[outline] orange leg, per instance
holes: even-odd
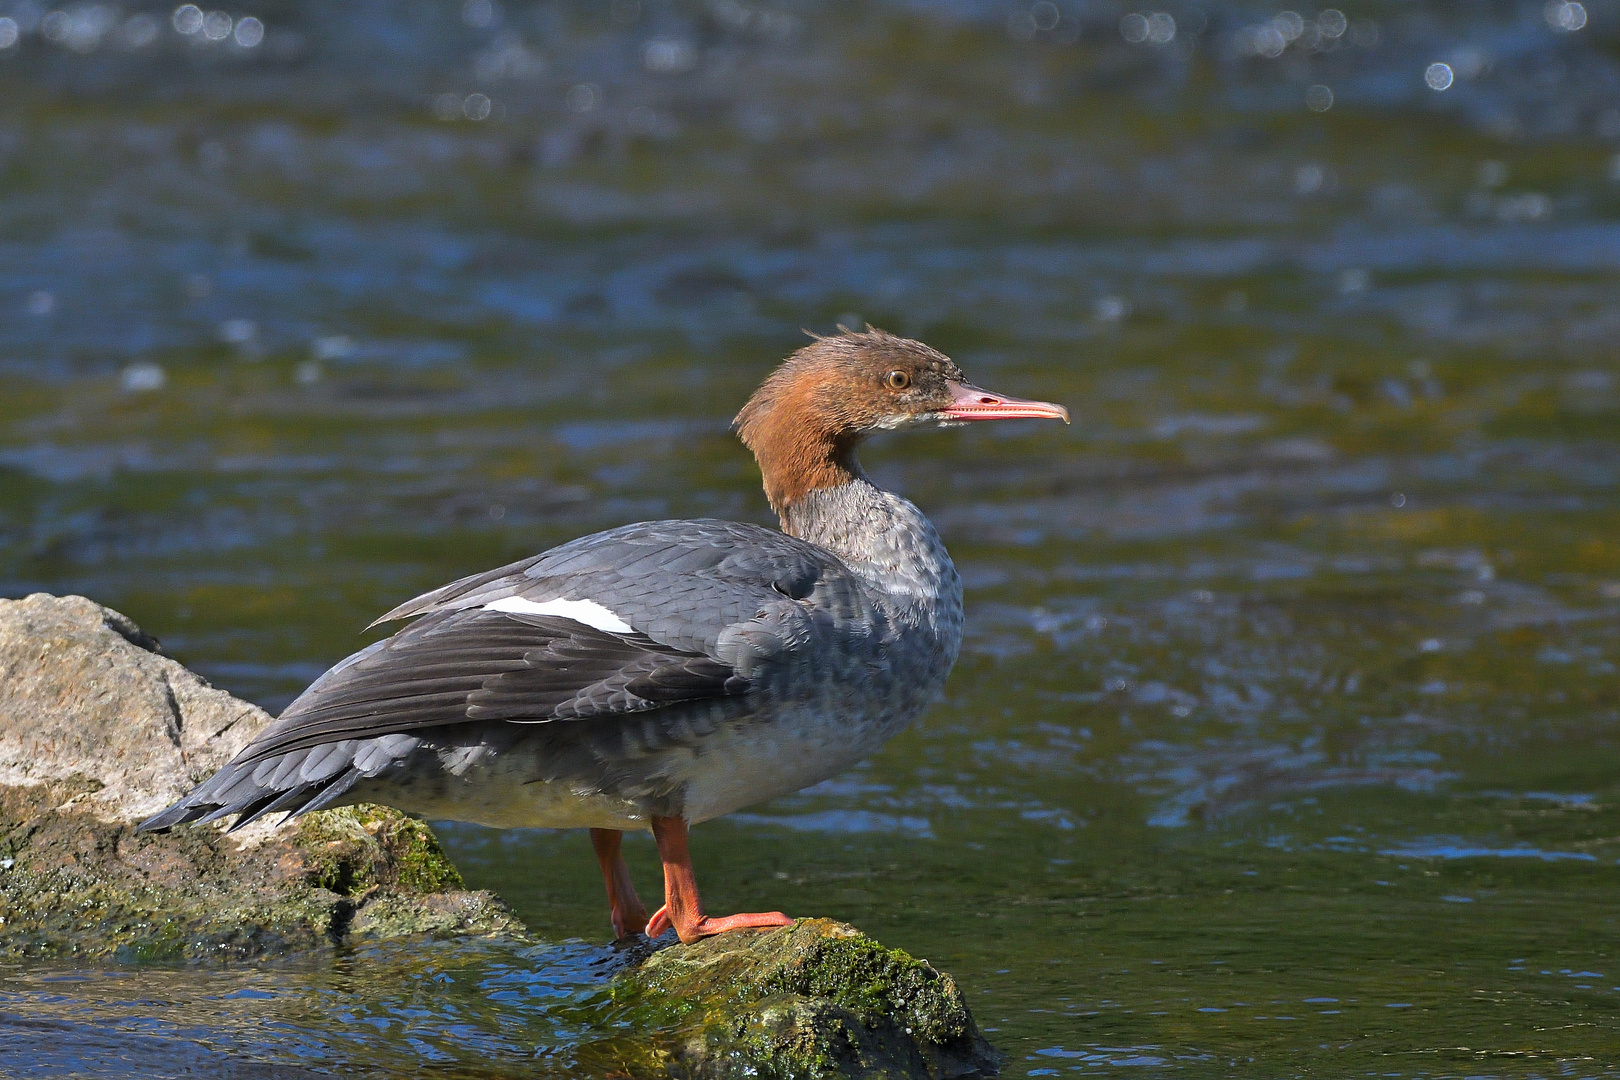
[[[644,932],[648,922],[646,910],[636,891],[621,853],[622,831],[592,828],[590,832],[593,845],[606,886],[610,905],[612,923],[618,940],[628,938]]]
[[[651,824],[665,872],[665,905],[647,926],[649,934],[673,925],[681,942],[689,943],[704,937],[744,928],[765,928],[791,925],[793,920],[779,912],[740,914],[714,919],[704,915],[688,850],[686,821],[678,817],[652,817]]]

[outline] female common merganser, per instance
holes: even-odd
[[[781,912],[705,916],[687,849],[687,826],[813,785],[854,765],[908,725],[938,693],[959,652],[962,624],[962,581],[933,526],[913,504],[872,484],[855,459],[856,444],[877,431],[1002,418],[1069,418],[1062,406],[995,394],[972,386],[949,358],[923,344],[870,328],[814,340],[772,372],[737,416],[734,429],[755,456],[783,532],[718,519],[642,522],[587,536],[508,566],[459,580],[410,601],[377,620],[416,619],[401,631],[350,656],[318,679],[232,761],[173,806],[141,824],[146,831],[238,814],[233,830],[271,811],[304,812],[356,802],[384,803],[416,815],[503,827],[588,827],[605,880],[615,932],[622,938],[674,928],[683,942],[739,928],[787,925]],[[665,905],[648,918],[619,851],[625,829],[651,829],[665,870]]]

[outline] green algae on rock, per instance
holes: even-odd
[[[658,1033],[646,1044],[620,1043],[622,1069],[635,1076],[671,1075],[712,1080],[752,1077],[810,1080],[817,1078],[927,1077],[936,1080],[996,1075],[1001,1057],[978,1030],[956,983],[924,962],[871,940],[852,927],[827,919],[802,919],[789,927],[761,932],[737,932],[662,949],[614,979],[607,1021]],[[592,1046],[591,1055],[611,1056],[619,1039]]]
[[[522,926],[491,893],[467,891],[428,826],[389,808],[362,806],[334,809],[283,825],[260,823],[228,838],[219,826],[187,828],[156,836],[134,834],[134,823],[171,800],[235,753],[270,719],[263,711],[216,688],[157,651],[157,642],[125,617],[84,598],[35,595],[20,601],[0,601],[0,955],[173,959],[240,958],[329,946],[338,941],[427,933],[525,936]]]
[[[306,860],[311,883],[338,893],[352,894],[357,882],[394,884],[410,892],[423,893],[465,888],[460,874],[450,862],[428,825],[386,807],[367,804],[307,815],[294,823],[296,841]]]
[[[465,891],[426,826],[388,808],[364,806],[329,811],[275,832],[256,845],[240,848],[217,828],[193,828],[159,836],[135,835],[131,823],[105,822],[72,805],[76,793],[70,784],[0,788],[0,956],[113,958],[124,961],[242,959],[411,934],[474,934],[524,938],[524,929],[493,893]]]

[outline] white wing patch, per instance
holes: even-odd
[[[606,632],[617,633],[631,633],[634,629],[611,610],[591,600],[556,599],[540,603],[517,597],[508,597],[486,604],[484,609],[503,612],[554,616],[567,618]]]

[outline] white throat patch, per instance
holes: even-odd
[[[617,633],[632,633],[633,628],[607,607],[590,600],[556,599],[540,603],[517,597],[507,597],[485,605],[485,610],[513,613],[556,616],[569,619],[606,632]]]

